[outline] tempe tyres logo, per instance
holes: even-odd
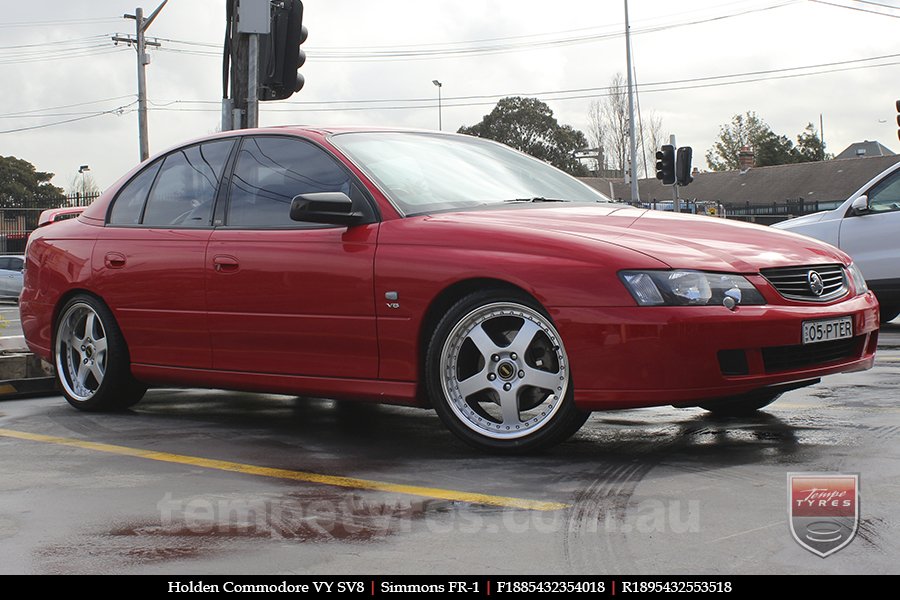
[[[843,548],[851,542],[857,532],[859,517],[859,475],[808,473],[788,473],[788,505],[789,521],[792,535],[799,544],[808,550],[824,558]]]

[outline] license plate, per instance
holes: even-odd
[[[809,321],[802,322],[802,344],[808,344],[850,338],[853,336],[852,318],[849,316],[827,320]]]

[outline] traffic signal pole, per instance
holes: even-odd
[[[676,213],[680,213],[681,211],[679,191],[678,190],[679,186],[677,184],[672,186],[673,200],[673,211]],[[677,150],[676,137],[674,134],[670,134],[670,144]]]
[[[248,41],[247,98],[246,119],[246,128],[255,128],[259,126],[259,101],[258,97],[259,81],[259,33],[250,33]]]
[[[302,88],[304,79],[299,70],[305,60],[305,54],[300,47],[307,38],[307,29],[302,23],[303,5],[300,0],[282,0],[278,2],[267,0],[227,0],[226,9],[227,22],[223,62],[222,131],[259,127],[259,102],[286,99]]]

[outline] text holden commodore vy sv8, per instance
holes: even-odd
[[[474,446],[492,451],[529,451],[561,442],[579,430],[591,411],[670,404],[728,414],[755,411],[773,402],[782,392],[814,383],[824,375],[872,367],[879,319],[877,302],[850,258],[840,250],[807,237],[720,219],[636,209],[615,203],[557,169],[497,143],[461,135],[391,130],[275,128],[219,133],[170,150],[148,160],[123,177],[78,217],[36,230],[29,241],[21,304],[22,324],[30,349],[55,365],[60,386],[71,405],[89,411],[125,409],[139,401],[149,386],[194,386],[376,401],[434,408],[450,431]]]

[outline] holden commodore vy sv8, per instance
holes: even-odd
[[[133,169],[76,218],[37,230],[29,241],[21,305],[22,325],[30,349],[54,364],[61,389],[72,406],[89,411],[122,409],[138,402],[149,386],[207,387],[375,401],[434,408],[450,431],[477,448],[502,452],[528,451],[558,443],[579,430],[591,411],[670,404],[725,413],[754,411],[774,401],[784,391],[814,383],[824,375],[871,368],[878,334],[878,305],[858,269],[842,251],[810,238],[720,219],[641,210],[614,203],[563,172],[497,143],[471,137],[430,132],[346,129],[274,128],[216,134],[164,152]]]

